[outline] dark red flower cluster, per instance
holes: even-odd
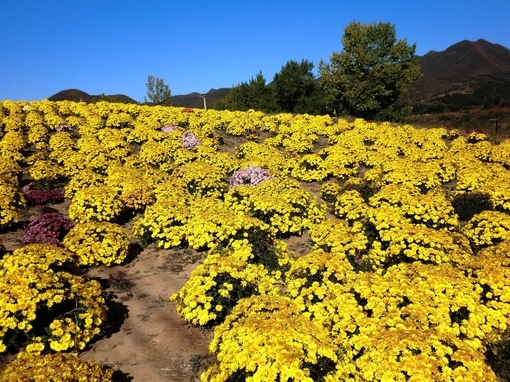
[[[186,113],[194,113],[194,110],[191,108],[187,108],[189,107],[182,109],[181,112]]]
[[[64,237],[74,225],[74,222],[64,215],[53,209],[48,209],[49,212],[46,212],[40,215],[32,217],[24,233],[24,241],[26,244],[31,243],[44,243],[51,244],[58,247],[62,245],[61,241]]]
[[[21,189],[23,194],[30,204],[36,204],[59,203],[64,200],[64,192],[58,189],[42,190],[35,189],[35,183],[32,182]]]

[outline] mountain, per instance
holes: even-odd
[[[503,46],[481,39],[474,42],[465,40],[451,46],[442,52],[431,51],[423,56],[417,56],[416,58],[420,65],[423,74],[403,97],[407,103],[428,102],[435,98],[454,94],[467,95],[472,94],[477,90],[487,93],[491,88],[498,88],[496,93],[502,93],[510,99],[510,50]],[[482,98],[495,95],[487,94],[481,94]]]
[[[51,101],[60,101],[67,100],[71,101],[78,102],[82,101],[88,103],[103,100],[114,102],[127,103],[138,103],[131,98],[127,96],[122,94],[108,95],[100,94],[102,95],[90,95],[83,91],[76,89],[68,89],[59,92],[48,98]]]
[[[199,108],[203,108],[204,104],[203,96],[199,93],[195,92],[191,94],[171,96],[171,102],[172,106],[184,107]],[[206,104],[210,105],[215,102],[227,96],[230,92],[230,88],[221,88],[219,89],[212,89],[205,93]]]

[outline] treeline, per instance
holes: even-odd
[[[314,63],[304,59],[300,62],[288,61],[274,77],[269,85],[261,72],[247,81],[234,86],[228,96],[212,105],[212,108],[244,111],[251,109],[260,110],[268,113],[283,112],[295,113],[348,115],[375,120],[400,120],[409,114],[410,108],[396,103],[400,94],[421,75],[420,65],[414,59],[416,44],[410,45],[405,40],[397,40],[394,25],[382,22],[367,24],[352,22],[345,28],[342,39],[343,51],[332,53],[329,63],[321,60],[318,67],[319,77],[313,74]]]
[[[222,110],[234,110],[245,111],[251,109],[272,113],[284,112],[317,115],[331,113],[335,110],[329,110],[327,98],[323,89],[313,73],[314,64],[306,60],[300,62],[294,61],[289,61],[284,65],[279,73],[275,74],[271,83],[267,84],[261,71],[247,82],[242,82],[232,88],[228,96],[214,103],[211,108]]]

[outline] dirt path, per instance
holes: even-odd
[[[111,274],[118,276],[121,271],[120,279],[129,280],[136,284],[130,290],[122,291],[113,286],[106,290],[112,293],[113,302],[110,308],[113,320],[112,333],[106,338],[101,339],[92,345],[90,349],[81,355],[81,359],[92,359],[106,364],[129,375],[135,382],[152,381],[166,381],[187,382],[197,380],[204,367],[214,361],[208,352],[208,345],[212,337],[212,332],[188,325],[178,316],[173,302],[168,297],[179,290],[189,277],[191,271],[196,267],[197,263],[190,263],[194,258],[190,255],[149,247],[141,252],[130,264],[111,268],[99,267],[90,271],[89,275],[106,281]],[[118,380],[129,380],[129,378],[118,378]]]

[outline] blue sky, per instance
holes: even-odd
[[[164,79],[174,95],[206,91],[212,88],[230,87],[254,77],[260,70],[268,83],[287,61],[307,59],[317,66],[321,58],[327,61],[333,51],[342,51],[341,39],[345,26],[354,20],[366,23],[383,21],[394,24],[398,38],[416,45],[416,54],[422,55],[431,50],[441,51],[453,44],[465,40],[475,41],[481,38],[510,48],[510,0],[445,0],[325,1],[275,0],[270,1],[218,0],[213,1],[103,0],[1,0],[0,8],[0,100],[42,100],[64,89],[76,88],[91,94],[124,94],[142,102],[147,90],[145,83],[149,74]]]

